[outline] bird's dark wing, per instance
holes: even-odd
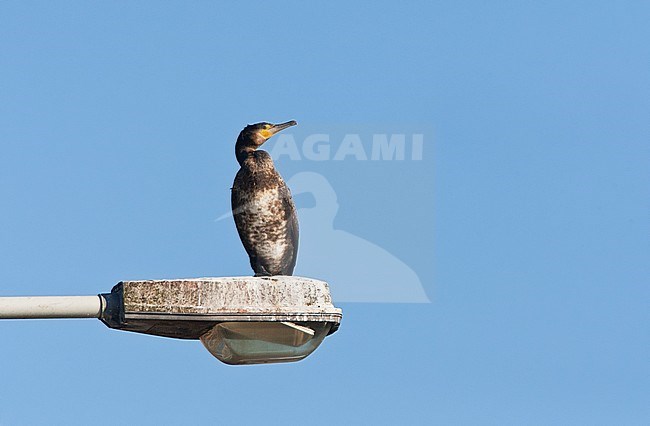
[[[251,200],[246,196],[246,192],[242,182],[244,178],[240,169],[236,176],[231,191],[231,208],[237,231],[244,247],[249,257],[254,256],[254,242],[251,238],[251,234],[245,231],[249,228],[247,221],[248,217],[245,213]]]
[[[285,219],[287,222],[287,239],[288,247],[287,251],[283,257],[283,275],[292,275],[296,264],[299,241],[299,228],[297,214],[295,206],[289,189],[285,184],[281,192],[283,194],[282,201],[285,213]]]

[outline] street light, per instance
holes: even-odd
[[[341,310],[333,306],[327,282],[300,277],[274,276],[270,277],[233,277],[130,281],[121,281],[108,293],[90,296],[0,297],[0,319],[71,318],[98,318],[110,328],[167,337],[185,339],[199,339],[212,355],[228,364],[254,364],[298,361],[309,355],[318,347],[325,337],[338,329],[342,316]]]

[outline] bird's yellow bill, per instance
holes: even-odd
[[[297,125],[297,122],[293,120],[287,122],[279,124],[274,125],[268,128],[261,131],[261,135],[266,139],[270,138],[270,137],[279,132],[289,127]]]

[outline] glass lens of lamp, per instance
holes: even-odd
[[[329,331],[331,326],[325,322],[294,323],[288,322],[224,322],[216,325],[209,331],[203,335],[200,339],[209,352],[221,361],[228,364],[251,364],[289,362],[301,360],[313,352],[320,344]]]

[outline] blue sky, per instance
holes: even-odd
[[[61,424],[313,423],[318,424],[648,424],[648,340],[650,88],[649,7],[643,2],[463,2],[282,4],[194,2],[2,2],[0,14],[0,295],[97,294],[123,279],[247,275],[251,271],[231,220],[218,220],[229,208],[229,189],[237,169],[232,146],[239,131],[249,122],[298,120],[294,135],[299,151],[308,135],[327,134],[332,155],[319,161],[276,154],[277,166],[286,179],[312,176],[333,194],[324,205],[335,216],[310,215],[319,204],[315,191],[296,194],[307,239],[296,270],[328,280],[344,314],[343,326],[310,357],[296,364],[243,367],[222,365],[198,344],[115,331],[94,320],[0,321],[0,425]],[[406,159],[362,160],[357,147],[340,161],[333,158],[347,135],[356,135],[369,158],[375,134],[406,135]],[[431,303],[396,303],[400,296],[420,289]],[[422,156],[414,160],[408,155],[413,135],[423,135]],[[319,231],[320,218],[334,217],[326,229]],[[412,275],[400,282],[397,271]]]

